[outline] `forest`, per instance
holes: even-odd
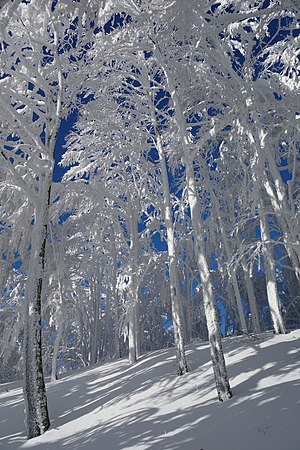
[[[175,347],[177,375],[184,376],[190,369],[184,345],[199,341],[208,341],[217,397],[222,403],[233,396],[223,352],[222,338],[232,336],[255,336],[270,329],[278,335],[300,328],[300,236],[299,55],[300,24],[298,0],[0,0],[0,383],[22,379],[28,440],[46,432],[50,426],[44,377],[49,376],[54,381],[67,372],[112,359],[127,358],[133,366],[145,352]]]

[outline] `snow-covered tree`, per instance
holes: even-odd
[[[1,51],[1,160],[5,165],[9,176],[6,181],[6,188],[21,190],[25,202],[29,204],[30,221],[24,224],[15,219],[12,224],[18,232],[21,240],[25,238],[30,246],[30,253],[27,270],[28,278],[26,283],[24,331],[24,393],[28,439],[47,431],[50,425],[43,374],[42,354],[41,301],[46,257],[45,253],[49,216],[49,210],[52,200],[52,180],[56,141],[62,119],[67,116],[76,103],[81,83],[79,68],[84,59],[85,49],[89,42],[91,26],[91,17],[88,5],[83,10],[80,5],[46,1],[41,4],[33,0],[28,3],[22,3],[12,10],[8,3],[6,12],[12,14],[2,36]]]

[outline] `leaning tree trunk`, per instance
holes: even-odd
[[[26,312],[24,328],[24,386],[23,386],[25,406],[25,421],[28,439],[38,436],[43,433],[50,427],[50,423],[47,406],[47,400],[43,373],[42,352],[41,300],[42,296],[43,276],[45,261],[46,235],[48,219],[48,213],[50,201],[51,183],[50,177],[46,176],[42,185],[39,199],[40,203],[35,210],[35,217],[31,245],[30,262],[27,287],[26,292]]]
[[[186,359],[184,347],[183,318],[180,296],[180,290],[176,262],[177,262],[174,238],[170,193],[165,154],[163,148],[159,132],[156,128],[157,144],[157,149],[159,154],[163,185],[164,197],[164,203],[165,211],[164,218],[167,235],[168,252],[169,262],[170,292],[171,299],[172,317],[174,332],[174,338],[176,351],[177,369],[178,375],[182,375],[188,372],[188,367]]]

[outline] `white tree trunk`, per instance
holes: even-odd
[[[138,361],[137,340],[137,335],[136,328],[137,330],[136,312],[135,307],[136,309],[136,300],[133,296],[130,300],[130,302],[128,314],[128,328],[129,326],[128,332],[129,354],[129,360],[130,364],[134,364]]]
[[[203,292],[203,297],[205,312],[207,323],[210,346],[210,351],[213,365],[216,387],[219,400],[224,401],[232,397],[222,346],[218,318],[214,302],[213,290],[210,276],[209,267],[204,250],[204,241],[200,223],[200,210],[196,193],[196,188],[193,169],[192,165],[186,162],[186,174],[188,190],[188,196],[191,212],[191,216],[195,241],[197,262],[200,275]]]
[[[111,235],[112,241],[112,258],[113,262],[112,273],[112,286],[111,291],[113,307],[112,306],[113,314],[112,312],[113,326],[113,340],[112,344],[113,348],[112,352],[114,358],[120,358],[120,347],[119,324],[119,310],[118,293],[117,282],[116,284],[118,268],[117,257],[117,251],[115,237],[114,225],[112,225],[112,231]]]
[[[296,216],[295,208],[293,208],[293,195],[288,199],[286,192],[286,188],[280,175],[278,167],[270,150],[265,144],[265,136],[261,131],[262,141],[261,146],[268,164],[269,170],[274,182],[276,195],[276,201],[277,209],[280,210],[281,214],[279,214],[279,222],[283,234],[283,238],[287,252],[295,270],[296,277],[300,280],[300,254],[299,231],[298,222],[295,220]],[[271,200],[274,205],[274,196],[271,196]]]
[[[196,186],[194,177],[193,162],[191,157],[192,147],[187,131],[187,126],[176,91],[175,87],[172,83],[170,74],[167,65],[164,64],[163,58],[157,43],[155,48],[157,57],[165,73],[167,87],[170,92],[173,101],[175,112],[175,117],[179,130],[183,151],[183,159],[185,163],[188,194],[188,200],[191,212],[191,216],[195,243],[195,253],[203,291],[204,306],[207,323],[211,355],[217,392],[219,400],[223,401],[232,397],[222,346],[217,313],[215,307],[212,287],[209,270],[204,251],[204,243],[203,234],[200,223],[201,217],[199,204],[196,191]]]
[[[53,351],[51,369],[51,380],[53,381],[57,380],[58,376],[57,375],[57,364],[59,349],[60,343],[62,338],[64,325],[63,321],[59,321],[57,330],[57,334],[55,339]]]
[[[270,237],[269,227],[264,205],[262,198],[260,197],[257,202],[260,215],[260,226],[265,273],[267,288],[267,294],[269,306],[274,328],[276,333],[285,333],[285,329],[282,316],[280,309],[280,301],[278,293],[274,260],[273,255],[273,249],[269,243]],[[283,222],[287,222],[282,214],[283,211],[277,195],[284,197],[282,185],[277,181],[277,192],[273,190],[271,185],[265,175],[264,170],[266,158],[270,161],[266,156],[265,141],[266,136],[262,129],[254,129],[252,137],[253,142],[259,142],[259,147],[255,145],[255,157],[256,161],[254,175],[267,194],[277,216],[283,235],[283,240],[288,254],[292,259],[296,275],[299,269],[299,265],[297,261],[297,256],[293,259],[294,252],[290,244],[290,239],[287,237],[289,233],[289,227],[287,223],[282,226]],[[255,115],[256,123],[259,123],[258,117]],[[276,185],[276,177],[275,182]]]
[[[278,293],[276,277],[275,266],[273,255],[273,249],[269,242],[270,237],[269,228],[266,215],[262,200],[260,203],[260,225],[262,245],[262,250],[264,262],[265,275],[267,287],[267,295],[271,316],[273,323],[275,333],[285,333],[285,329],[283,320],[280,308],[280,301]]]
[[[119,317],[118,292],[116,288],[114,288],[113,293],[114,314],[113,317],[114,322],[113,331],[113,352],[114,358],[120,358],[120,348],[119,327]]]
[[[297,279],[300,280],[300,256],[299,233],[297,222],[295,226],[295,212],[288,201],[286,194],[286,190],[280,175],[278,168],[270,151],[266,146],[266,133],[258,126],[254,127],[252,136],[253,142],[259,142],[259,148],[256,146],[255,150],[257,163],[255,166],[259,182],[263,187],[267,195],[276,215],[276,219],[278,222],[281,229],[283,241],[288,255],[293,266]],[[267,162],[269,171],[268,172],[272,179],[273,183],[271,184],[266,176],[264,169],[266,161]],[[259,124],[259,117],[254,113],[256,124]]]
[[[232,268],[228,268],[229,279],[232,283],[238,311],[238,315],[240,324],[241,331],[247,334],[247,328],[240,292],[236,275]],[[228,264],[230,261],[232,256],[230,247],[227,236],[221,216],[218,198],[216,196],[213,191],[211,191],[217,217],[225,250],[226,257]]]
[[[49,228],[54,258],[56,270],[57,281],[58,285],[59,303],[57,306],[56,312],[57,330],[57,334],[55,339],[52,358],[51,371],[51,380],[53,381],[57,380],[57,362],[59,350],[60,343],[62,338],[64,328],[63,309],[63,287],[60,274],[59,267],[59,262],[58,258],[57,251],[54,239],[51,221],[49,224]]]
[[[94,365],[97,361],[98,352],[99,338],[99,299],[97,295],[94,299],[94,307],[92,329],[91,328],[92,333],[91,340],[91,358],[90,363]],[[97,293],[97,289],[96,287],[96,291]]]
[[[184,330],[184,337],[185,343],[189,343],[190,342],[192,338],[193,326],[193,306],[191,296],[191,290],[189,272],[187,269],[186,274],[186,297],[185,306],[186,308],[184,316],[185,321]]]
[[[128,324],[129,330],[128,336],[129,344],[129,358],[130,364],[136,363],[138,359],[139,336],[138,329],[138,317],[137,319],[138,311],[139,294],[138,277],[138,223],[135,212],[131,203],[131,199],[129,199],[129,215],[130,219],[129,226],[131,239],[130,248],[130,264],[132,273],[131,274],[131,282],[129,296]]]
[[[184,345],[183,322],[183,316],[180,295],[180,290],[177,269],[177,262],[174,238],[170,193],[167,169],[166,163],[166,159],[160,135],[158,130],[156,130],[156,137],[157,149],[159,154],[162,177],[164,197],[164,218],[167,235],[168,252],[169,262],[170,291],[172,311],[172,317],[174,332],[174,338],[176,350],[177,370],[178,375],[182,375],[188,372],[188,367],[185,354]]]
[[[249,274],[249,272],[246,265],[245,258],[242,258],[242,264],[243,272],[245,283],[249,304],[251,315],[251,319],[254,333],[260,333],[261,329],[259,320],[259,316],[257,307],[257,303],[254,290],[252,279]]]

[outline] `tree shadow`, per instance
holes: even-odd
[[[220,450],[226,441],[230,443],[230,450],[262,450],[283,448],[290,434],[299,436],[297,421],[300,404],[298,392],[300,382],[295,380],[295,370],[300,374],[300,358],[297,350],[300,346],[300,338],[288,342],[256,341],[247,340],[236,345],[225,342],[224,346],[227,350],[227,363],[234,395],[233,399],[222,404],[217,401],[214,386],[208,344],[192,344],[187,350],[189,361],[194,370],[183,377],[176,377],[174,349],[143,355],[137,365],[131,366],[125,361],[118,361],[69,375],[61,380],[48,385],[49,405],[52,419],[51,428],[44,436],[30,441],[21,448],[32,447],[45,450],[85,448],[89,450],[147,449],[152,450]],[[20,448],[25,438],[19,434],[0,439],[0,448],[11,450]],[[298,445],[289,443],[289,450],[298,450]],[[12,420],[13,408],[9,412],[9,420]],[[237,360],[237,352],[241,353],[241,358]]]

